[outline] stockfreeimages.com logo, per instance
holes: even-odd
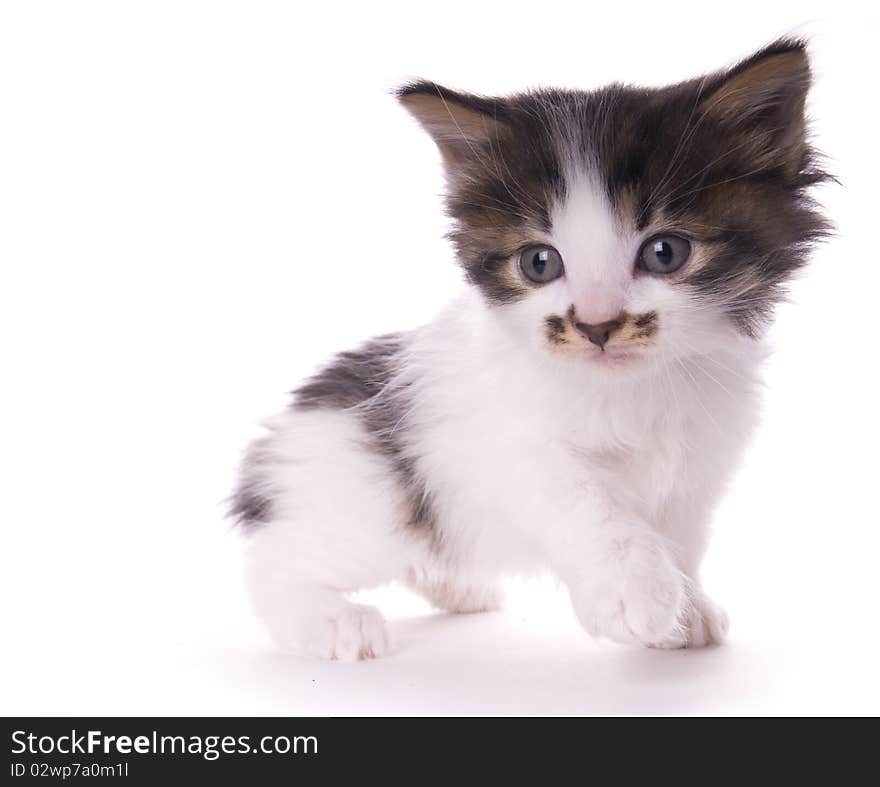
[[[198,755],[209,761],[218,759],[222,755],[232,755],[256,753],[268,755],[282,755],[317,754],[318,744],[316,736],[262,736],[255,744],[250,736],[188,735],[162,735],[155,731],[148,735],[129,736],[123,735],[110,735],[94,730],[82,733],[73,730],[68,734],[58,736],[46,735],[41,736],[24,730],[19,730],[12,733],[12,754],[47,755],[120,755],[143,754],[176,755]]]

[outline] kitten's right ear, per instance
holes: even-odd
[[[452,172],[465,165],[478,163],[484,159],[486,147],[502,133],[507,109],[502,100],[457,92],[428,81],[417,81],[397,89],[397,98],[432,137],[440,150],[448,170]]]

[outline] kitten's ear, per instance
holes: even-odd
[[[805,100],[812,80],[805,42],[797,39],[780,39],[761,50],[717,79],[701,103],[702,111],[733,131],[747,135],[743,143],[753,154],[760,164],[769,166],[782,164],[790,175],[796,175],[802,166],[805,147]]]
[[[469,164],[479,164],[485,157],[484,149],[503,132],[506,109],[503,100],[483,97],[454,91],[429,81],[418,81],[399,88],[397,92],[398,99],[432,137],[440,150],[447,168],[451,172]]]

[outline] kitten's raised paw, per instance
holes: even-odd
[[[684,578],[660,543],[650,538],[633,537],[616,543],[614,553],[608,563],[596,575],[571,592],[575,610],[582,624],[591,635],[605,637],[617,642],[650,644],[670,638],[678,631],[686,608],[687,598]]]
[[[723,609],[701,593],[698,593],[688,606],[681,622],[680,630],[673,635],[651,644],[651,647],[667,649],[700,648],[720,644],[724,641],[729,625],[728,618]]]
[[[363,605],[347,604],[331,614],[311,617],[297,622],[287,636],[279,638],[280,644],[290,652],[329,660],[352,661],[377,658],[387,654],[389,650],[389,640],[385,620],[376,608]]]

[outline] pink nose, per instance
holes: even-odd
[[[575,326],[580,333],[587,337],[589,341],[603,349],[612,334],[620,328],[624,322],[623,316],[619,315],[616,319],[594,324],[588,324],[576,321]]]

